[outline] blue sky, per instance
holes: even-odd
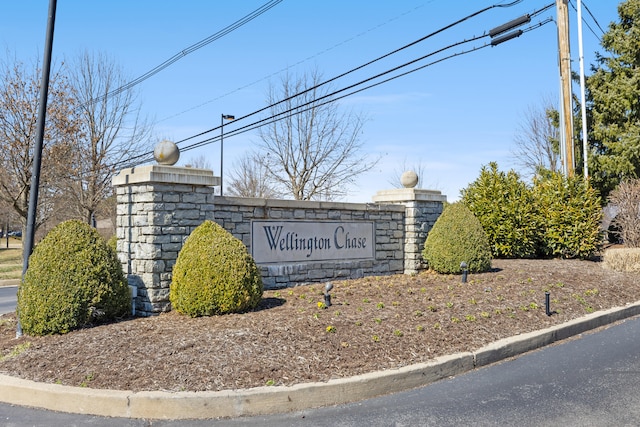
[[[460,190],[477,178],[481,166],[496,160],[503,171],[516,167],[512,155],[513,139],[528,107],[539,105],[544,97],[558,98],[557,26],[552,22],[506,43],[450,59],[342,100],[341,106],[367,116],[361,137],[367,155],[381,158],[377,166],[358,181],[346,201],[369,202],[376,191],[391,188],[390,182],[407,166],[422,169],[421,187],[443,191],[450,202],[458,199]],[[453,1],[449,0],[348,1],[340,0],[284,0],[266,12],[223,37],[187,55],[164,70],[136,86],[144,114],[155,123],[155,137],[178,141],[220,125],[220,114],[231,114],[240,117],[265,107],[269,82],[276,84],[284,72],[293,76],[316,69],[326,78],[334,77],[413,41],[488,6],[508,1],[500,0]],[[190,46],[206,38],[266,4],[268,0],[216,1],[113,0],[105,1],[58,0],[53,57],[59,63],[86,50],[105,53],[119,64],[131,81]],[[510,8],[495,8],[334,84],[338,89],[462,40],[478,36],[510,20],[550,4],[553,0],[524,0]],[[48,0],[0,2],[0,48],[23,61],[31,62],[42,59],[48,8]],[[259,142],[256,131],[224,138],[224,167],[226,179],[235,161]],[[617,0],[587,0],[583,1],[606,32],[609,23],[617,18]],[[583,16],[595,33],[583,26],[585,59],[587,75],[602,33],[585,10]],[[183,153],[179,165],[203,155],[215,171],[219,171],[219,144],[215,143]],[[577,23],[575,10],[570,5],[573,69],[578,71]],[[555,6],[532,19],[533,25],[556,15]],[[486,39],[447,51],[453,53],[484,44]],[[225,124],[225,132],[247,123],[239,121]]]

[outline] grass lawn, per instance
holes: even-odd
[[[22,271],[22,259],[23,255],[21,246],[15,246],[21,243],[19,240],[9,239],[10,247],[6,249],[6,245],[4,241],[0,242],[0,280],[11,279],[20,279]]]

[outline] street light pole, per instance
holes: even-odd
[[[221,127],[220,150],[220,183],[221,187],[220,191],[220,195],[223,196],[223,191],[224,187],[223,182],[223,133],[224,120],[233,120],[236,118],[232,115],[229,115],[221,114]]]

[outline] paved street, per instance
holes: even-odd
[[[636,317],[593,333],[589,333],[525,355],[421,388],[352,404],[288,414],[227,420],[155,421],[120,419],[64,414],[0,404],[0,426],[150,426],[349,426],[486,426],[509,425],[529,426],[552,425],[577,426],[634,426],[640,424],[640,394],[636,392],[640,376],[640,317]]]
[[[15,309],[17,298],[17,286],[0,286],[0,314],[9,313],[15,311]]]

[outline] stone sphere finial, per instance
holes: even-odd
[[[401,175],[400,180],[402,185],[406,188],[415,188],[418,183],[419,179],[418,175],[414,171],[410,170],[406,171]]]
[[[154,157],[158,164],[163,165],[173,165],[179,160],[180,154],[179,150],[177,146],[174,142],[167,140],[163,140],[158,143],[154,149]]]

